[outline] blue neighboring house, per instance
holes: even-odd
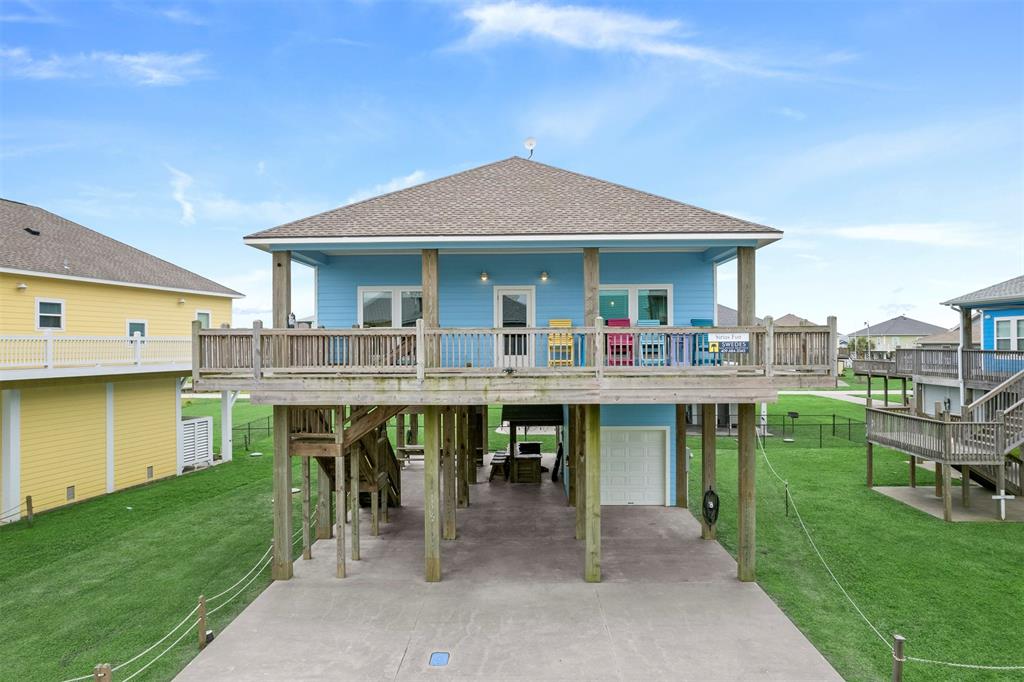
[[[363,418],[374,404],[383,420],[407,406],[422,410],[427,427],[426,468],[430,474],[434,408],[504,404],[561,405],[570,502],[583,475],[582,452],[590,447],[595,469],[600,456],[599,484],[585,504],[685,504],[685,451],[678,437],[686,422],[678,406],[737,403],[742,456],[754,456],[754,404],[775,401],[779,386],[835,386],[836,324],[779,329],[754,316],[756,250],[783,238],[779,230],[526,159],[513,157],[249,235],[245,243],[273,254],[276,328],[290,313],[290,262],[311,266],[316,272],[314,329],[275,330],[268,345],[257,348],[261,361],[254,361],[247,345],[260,330],[197,332],[201,358],[195,374],[197,387],[248,390],[256,401],[283,406],[361,406],[352,418]],[[716,328],[717,267],[738,258],[738,324]],[[753,517],[740,551],[742,579],[753,578]],[[588,527],[588,542],[599,541],[599,523]],[[431,579],[431,536],[427,529],[427,575]],[[241,348],[238,360],[226,359]]]

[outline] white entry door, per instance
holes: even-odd
[[[498,333],[495,348],[496,365],[500,367],[531,367],[534,354],[533,343],[530,337],[524,333],[516,333],[514,329],[522,329],[535,326],[534,295],[534,287],[494,287],[495,316],[494,323],[496,328],[511,331]]]
[[[602,427],[601,432],[601,504],[606,505],[665,505],[667,497],[667,428],[635,427]]]

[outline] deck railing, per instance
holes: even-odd
[[[884,376],[912,376],[935,377],[956,380],[961,376],[959,363],[963,364],[963,379],[968,382],[996,384],[1024,369],[1024,351],[967,350],[947,349],[897,349],[892,360],[853,360],[854,373]]]
[[[969,382],[976,382],[999,383],[1024,369],[1024,351],[972,350],[963,350],[963,378]]]
[[[41,335],[0,336],[0,370],[19,370],[115,366],[189,364],[191,360],[191,347],[192,341],[189,337],[95,336],[59,336],[52,333]]]
[[[868,441],[907,453],[950,464],[1001,463],[1005,454],[1000,451],[1001,423],[993,421],[943,421],[909,414],[904,410],[895,410],[880,408],[866,408],[867,435]]]
[[[829,327],[805,327],[776,330],[759,326],[716,328],[678,327],[608,327],[601,324],[591,327],[539,328],[426,328],[419,320],[415,328],[381,329],[264,329],[258,323],[251,329],[197,329],[194,376],[247,376],[257,380],[282,375],[332,376],[370,374],[425,376],[451,374],[577,374],[686,372],[772,375],[790,373],[810,373],[831,376],[835,373],[835,332]]]
[[[897,362],[890,360],[866,359],[853,359],[853,372],[858,375],[867,374],[882,376],[895,376],[897,369]]]

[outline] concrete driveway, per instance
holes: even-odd
[[[362,561],[349,563],[349,578],[334,579],[334,540],[316,542],[311,561],[296,560],[293,580],[272,584],[179,675],[178,680],[398,680],[421,679],[562,680],[839,680],[837,673],[757,585],[737,582],[735,561],[717,543],[699,540],[699,524],[686,509],[659,507],[603,507],[603,583],[583,583],[583,542],[574,540],[574,509],[566,506],[560,489],[547,478],[539,485],[482,482],[471,489],[472,507],[459,511],[459,539],[442,543],[442,583],[423,582],[422,468],[415,465],[403,473],[404,508],[393,511],[379,538],[371,537],[365,510],[362,523]],[[430,667],[431,652],[448,652],[451,658],[445,667]]]

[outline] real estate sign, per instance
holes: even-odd
[[[734,333],[708,333],[708,340],[709,346],[708,351],[714,353],[720,352],[733,353],[745,353],[749,351],[749,333],[741,332]]]

